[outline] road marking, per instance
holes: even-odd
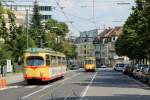
[[[86,94],[89,88],[93,82],[98,72],[98,70],[94,75],[92,79],[88,85],[84,90],[81,96],[81,97],[85,97]]]
[[[11,89],[13,89],[21,87],[22,86],[10,86],[0,89],[0,91]]]
[[[9,89],[14,88],[18,88],[23,86],[11,86],[9,87],[7,88]]]
[[[2,91],[8,89],[8,87],[4,87],[6,88],[1,88],[0,91]]]
[[[31,89],[36,87],[38,86],[27,86],[24,88],[29,89]]]
[[[61,81],[58,81],[58,82],[51,85],[49,85],[45,87],[44,87],[41,89],[31,93],[22,97],[21,98],[21,99],[25,99],[31,96],[44,90],[57,84],[65,81],[77,76],[81,74],[82,73],[78,73],[78,74],[72,76]]]

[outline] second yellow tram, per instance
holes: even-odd
[[[84,67],[85,71],[93,71],[93,73],[96,69],[96,62],[95,57],[86,57],[84,61]]]

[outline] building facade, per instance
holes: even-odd
[[[120,27],[110,28],[106,29],[95,38],[93,42],[95,46],[95,53],[97,66],[99,66],[103,64],[107,65],[112,67],[113,66],[117,63],[121,63],[128,62],[129,59],[126,57],[121,57],[116,54],[115,47],[115,43],[118,38],[118,36],[122,34],[122,30],[123,28],[119,26]]]
[[[44,20],[51,19],[51,13],[52,15],[51,10],[52,10],[51,3],[52,5],[51,0],[2,0],[3,5],[8,7],[13,10],[18,11],[22,13],[27,14],[27,10],[28,12],[29,19],[31,19],[33,12],[34,2],[37,1],[37,3],[38,3],[41,16],[42,19]]]
[[[24,13],[16,11],[13,11],[13,13],[15,16],[16,20],[14,21],[16,21],[16,25],[19,26],[21,26],[25,24],[25,17],[26,15]],[[6,23],[6,27],[9,28],[10,22],[9,24],[8,14],[4,14],[5,21]],[[7,8],[5,7],[5,9],[9,9]]]
[[[79,61],[77,61],[80,66],[83,67],[85,57],[95,57],[95,51],[94,53],[95,49],[95,46],[94,48],[93,41],[96,36],[97,36],[98,32],[98,31],[96,28],[95,30],[85,31],[86,32],[81,32],[79,37],[75,39],[77,40],[75,42],[77,49],[76,47],[77,56],[77,60]]]

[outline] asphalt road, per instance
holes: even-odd
[[[124,75],[120,72],[116,72],[111,69],[97,69],[97,71],[95,72],[84,72],[83,70],[75,71],[70,72],[65,75],[64,79],[55,80],[55,81],[49,83],[28,85],[24,82],[13,84],[9,86],[5,89],[0,91],[0,100],[83,100],[133,100],[150,100],[150,87],[129,77]]]

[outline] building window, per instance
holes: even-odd
[[[51,19],[51,15],[41,15],[41,18],[46,20],[47,19]]]
[[[51,6],[41,6],[40,5],[39,10],[44,11],[51,11]]]
[[[84,54],[86,54],[86,50],[84,50]]]

